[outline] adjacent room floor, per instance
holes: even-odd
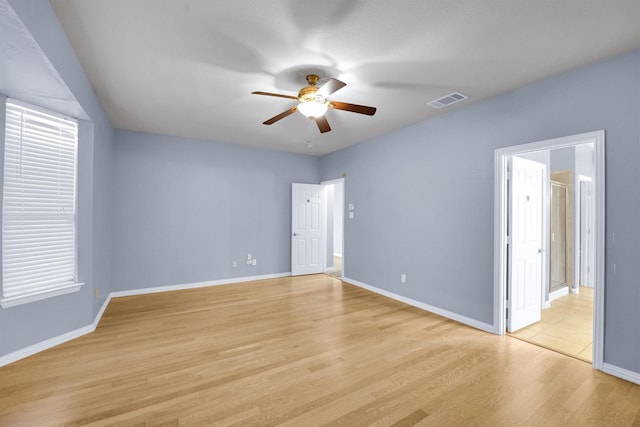
[[[541,321],[515,332],[509,335],[591,363],[592,359],[593,324],[593,288],[581,287],[579,294],[569,294],[551,302],[551,307],[541,310]]]
[[[338,278],[342,278],[343,276],[343,260],[341,256],[334,255],[333,260],[333,265],[331,268],[327,269],[326,274],[330,275],[330,276]]]

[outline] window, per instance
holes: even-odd
[[[77,283],[76,264],[76,182],[77,124],[75,120],[41,110],[9,99],[6,105],[6,116],[2,205],[2,294],[0,302],[3,308],[75,291],[82,285]]]

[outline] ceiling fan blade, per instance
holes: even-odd
[[[264,125],[270,125],[292,114],[298,110],[297,106],[294,107],[279,114],[263,122]]]
[[[253,94],[277,97],[296,100],[299,99],[295,96],[280,94],[265,92],[259,91],[250,92]]]
[[[315,121],[321,133],[323,133],[331,131],[331,127],[330,127],[327,119],[325,115],[315,118]]]
[[[377,109],[374,107],[365,106],[361,105],[347,103],[335,101],[330,101],[328,106],[334,109],[348,111],[373,116]]]
[[[336,79],[332,78],[331,79],[324,84],[324,85],[319,88],[316,94],[323,98],[327,97],[333,93],[346,86],[346,83]]]

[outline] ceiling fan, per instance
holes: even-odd
[[[376,108],[372,107],[328,100],[328,96],[339,90],[347,84],[337,79],[332,78],[319,88],[317,84],[320,76],[314,74],[308,74],[306,78],[308,85],[299,90],[298,96],[255,91],[251,94],[271,96],[297,100],[299,104],[263,122],[266,125],[270,125],[298,111],[305,116],[315,121],[321,133],[327,132],[331,130],[325,114],[328,108],[353,112],[372,116],[376,113]]]

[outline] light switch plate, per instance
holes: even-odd
[[[349,205],[348,203],[348,210],[353,211],[354,209],[354,204],[350,203]]]
[[[353,219],[354,217],[354,212],[349,212],[349,216],[348,214],[349,219]]]

